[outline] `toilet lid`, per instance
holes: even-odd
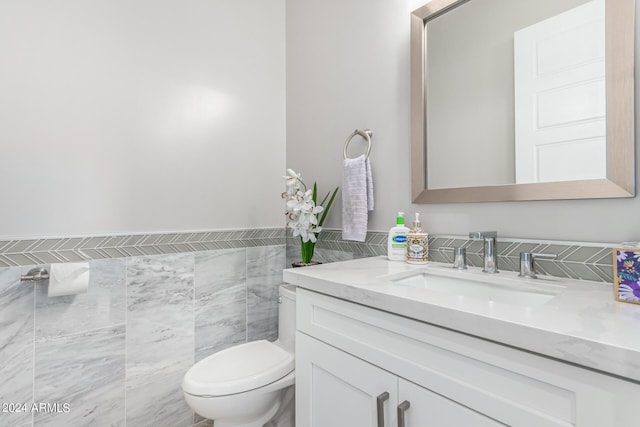
[[[294,356],[280,347],[268,341],[260,340],[238,345],[218,352],[202,360],[189,369],[183,380],[183,390],[187,393],[199,396],[222,396],[252,390],[269,384],[283,377],[294,370]]]

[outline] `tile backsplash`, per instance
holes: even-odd
[[[509,271],[519,271],[519,252],[529,252],[551,254],[558,256],[554,260],[540,259],[536,260],[536,268],[539,274],[584,280],[612,283],[612,248],[617,245],[568,242],[539,241],[519,239],[498,238],[499,269]],[[330,262],[370,256],[387,255],[387,232],[368,232],[364,243],[343,241],[340,230],[324,230],[320,236],[316,245],[314,260],[322,262]],[[438,262],[453,263],[453,248],[462,247],[466,248],[468,265],[482,267],[483,243],[460,236],[430,236],[429,241],[430,259]],[[287,235],[287,266],[300,259],[299,239]]]

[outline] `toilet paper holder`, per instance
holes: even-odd
[[[39,282],[37,281],[47,280],[49,277],[49,271],[45,268],[34,268],[29,270],[26,275],[20,275],[20,281],[32,281]]]

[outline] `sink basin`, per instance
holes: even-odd
[[[406,275],[401,277],[389,278],[394,284],[416,288],[431,292],[484,301],[488,303],[496,302],[505,304],[531,307],[543,305],[558,295],[564,287],[552,284],[539,283],[532,285],[523,279],[502,277],[498,275],[491,275],[484,273],[474,273],[463,271],[449,270],[451,271],[439,270],[430,271],[424,270],[410,275]]]

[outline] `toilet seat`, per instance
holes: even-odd
[[[271,342],[261,340],[238,345],[224,350],[207,357],[194,365],[185,375],[182,386],[184,392],[197,396],[224,396],[244,392],[262,387],[276,381],[294,371],[295,360],[293,355]]]

